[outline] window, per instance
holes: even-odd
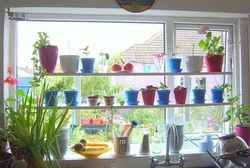
[[[195,45],[204,36],[198,35],[197,30],[203,25],[192,22],[194,24],[176,24],[172,25],[168,23],[168,19],[161,19],[165,21],[154,22],[150,17],[148,21],[141,22],[139,18],[129,22],[121,17],[118,21],[99,21],[97,16],[97,19],[90,21],[68,21],[61,22],[57,20],[43,21],[18,21],[18,48],[17,61],[18,75],[20,78],[32,76],[32,64],[30,60],[32,51],[32,45],[36,40],[37,36],[36,33],[40,31],[44,31],[48,33],[51,43],[59,46],[59,55],[66,54],[81,54],[78,49],[89,45],[91,55],[97,59],[100,52],[108,52],[111,56],[109,62],[109,67],[112,63],[119,62],[121,57],[125,62],[132,61],[138,72],[145,72],[145,67],[149,67],[149,71],[154,71],[154,64],[152,54],[156,53],[169,52],[167,49],[174,45],[178,45],[177,56],[182,58],[187,55],[203,55],[204,53]],[[80,129],[85,130],[84,136],[88,136],[94,139],[107,139],[106,128],[106,123],[99,125],[91,124],[93,125],[84,124],[81,119],[95,116],[99,116],[103,119],[109,118],[104,122],[113,123],[112,127],[107,128],[110,130],[108,136],[121,131],[120,124],[137,118],[140,124],[134,132],[133,143],[138,143],[139,139],[137,136],[140,128],[146,127],[150,129],[152,136],[155,126],[160,127],[160,133],[164,132],[163,122],[185,124],[185,132],[197,136],[201,133],[211,132],[216,133],[222,133],[225,129],[225,125],[220,122],[223,115],[224,106],[208,107],[198,107],[163,109],[154,108],[152,109],[143,108],[111,110],[107,112],[102,110],[72,110],[72,118],[71,122],[74,126],[85,125]],[[149,84],[158,86],[160,81],[166,82],[171,89],[179,85],[188,87],[190,91],[195,84],[201,84],[209,90],[215,83],[231,82],[231,78],[224,76],[198,76],[194,77],[188,76],[177,76],[173,77],[163,76],[155,76],[153,81],[151,77],[134,76],[130,77],[109,76],[101,77],[63,77],[63,79],[69,82],[75,80],[81,81],[81,86],[74,86],[81,90],[81,103],[87,103],[86,96],[92,94],[116,94],[116,104],[125,99],[124,98],[123,90],[131,87],[137,90]],[[229,26],[211,25],[213,32],[222,36],[222,43],[226,46],[227,58],[224,63],[225,70],[230,70],[231,65],[229,59],[230,55],[226,41],[232,37],[232,27],[230,23]],[[187,100],[192,101],[192,95],[189,91]],[[207,101],[211,101],[211,96],[207,93]],[[60,80],[61,77],[53,77],[53,80]],[[59,63],[55,71],[60,72]],[[170,99],[170,102],[174,102],[173,94]],[[71,143],[79,140],[71,138]],[[138,101],[142,101],[141,94]],[[63,97],[60,102],[63,104]],[[94,71],[98,71],[98,67]]]

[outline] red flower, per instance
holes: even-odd
[[[8,69],[8,73],[12,73],[13,67],[12,66],[8,66],[7,71]]]
[[[15,77],[11,76],[8,76],[4,81],[4,83],[8,83],[9,84],[14,85],[18,83],[18,81]]]

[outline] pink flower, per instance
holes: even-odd
[[[206,33],[210,30],[209,26],[204,26],[198,30],[198,34],[205,35],[203,34],[208,34]]]
[[[8,83],[9,84],[14,85],[18,83],[18,81],[15,77],[11,76],[8,76],[4,81],[4,83]]]
[[[152,55],[158,57],[162,57],[168,54],[164,53],[160,53],[158,54],[154,54]]]
[[[8,73],[12,73],[13,68],[11,67],[13,66],[9,66],[7,67]]]

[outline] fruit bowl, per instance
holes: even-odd
[[[94,159],[103,154],[109,151],[113,148],[113,145],[111,143],[107,143],[108,145],[104,150],[88,151],[75,151],[73,146],[70,147],[70,150],[78,154],[83,156],[88,159]]]

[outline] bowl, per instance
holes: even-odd
[[[75,151],[73,146],[70,147],[70,150],[78,154],[83,156],[88,159],[95,159],[99,156],[109,151],[113,148],[113,145],[111,143],[107,143],[108,145],[104,150],[88,151]]]
[[[225,135],[219,138],[219,142],[218,142],[216,150],[217,152],[217,156],[227,156],[236,154],[236,152],[241,151],[247,150],[248,148],[248,146],[244,140],[240,137],[235,134],[234,132],[227,135]]]

